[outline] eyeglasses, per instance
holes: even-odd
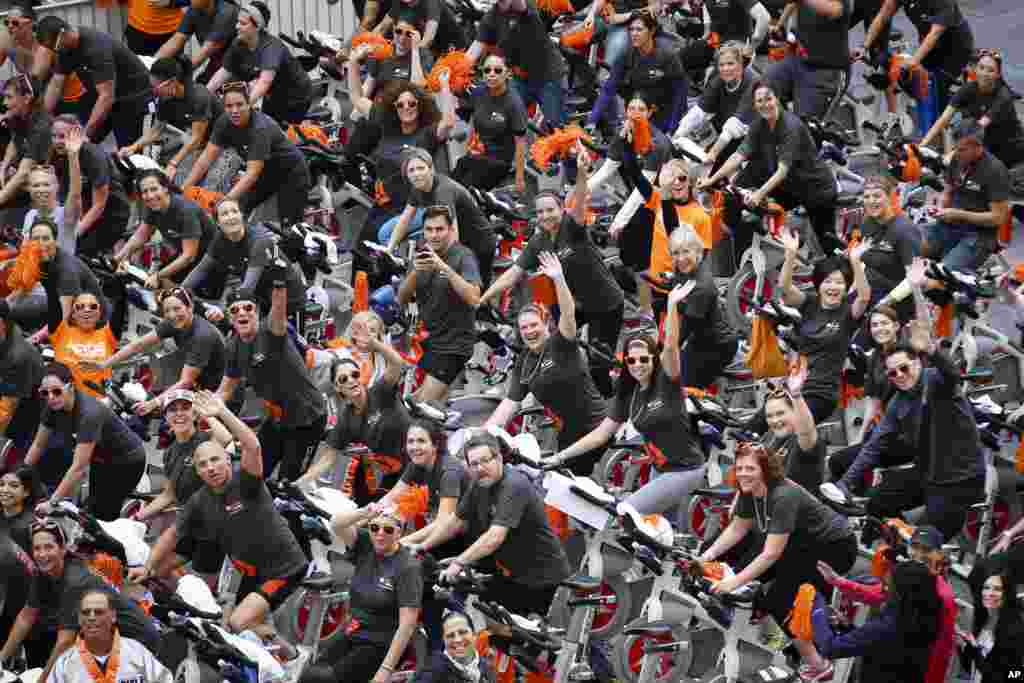
[[[632,366],[638,364],[646,365],[651,363],[653,357],[649,355],[645,355],[643,356],[630,356],[626,358],[627,365]]]
[[[395,104],[396,109],[401,109],[410,110],[417,109],[420,103],[416,100],[398,100]]]
[[[495,460],[496,456],[492,454],[485,456],[476,461],[471,461],[467,459],[467,466],[471,469],[478,469],[486,466]]]
[[[94,311],[99,310],[100,307],[98,303],[92,302],[87,303],[75,303],[73,308],[77,311],[86,311],[84,310]]]
[[[372,534],[382,533],[386,535],[392,535],[398,532],[397,527],[388,525],[370,524],[369,529]]]
[[[56,398],[61,396],[64,391],[63,387],[59,388],[52,388],[48,390],[44,388],[41,388],[38,393],[41,398],[45,399],[49,397],[53,397]]]
[[[483,72],[485,74],[494,74],[499,75],[505,73],[506,70],[505,67],[484,67]]]
[[[244,303],[236,303],[228,308],[229,313],[233,316],[242,313],[250,313],[256,310],[256,305],[253,303],[248,302]]]
[[[892,369],[888,369],[886,374],[888,378],[893,379],[902,375],[910,375],[911,363],[904,363]]]

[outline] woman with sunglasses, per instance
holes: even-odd
[[[0,475],[0,532],[5,532],[26,552],[31,552],[30,527],[33,520],[35,504],[42,492],[34,470],[27,466],[19,466]]]
[[[680,310],[693,292],[695,283],[691,281],[669,291],[664,343],[659,352],[656,340],[642,333],[630,335],[624,342],[625,372],[620,375],[614,400],[608,414],[594,430],[555,456],[555,462],[568,461],[580,454],[602,447],[618,432],[623,423],[629,421],[644,438],[649,450],[654,453],[656,474],[650,482],[634,493],[625,501],[642,514],[664,513],[675,509],[680,530],[687,527],[685,516],[692,491],[705,483],[705,467],[704,457],[688,416],[681,381],[680,354]]]
[[[183,196],[181,191],[165,173],[157,168],[141,173],[136,182],[145,210],[138,226],[130,238],[114,255],[113,260],[119,265],[126,262],[149,242],[155,232],[159,230],[162,240],[174,251],[174,257],[167,263],[160,263],[159,268],[147,276],[145,286],[151,290],[172,288],[183,281],[199,261],[200,255],[206,253],[217,232],[216,226],[209,213],[191,200]]]
[[[157,101],[157,110],[152,124],[137,141],[118,150],[117,155],[123,158],[143,153],[146,147],[159,141],[167,124],[190,133],[186,141],[168,161],[165,170],[168,177],[174,181],[179,167],[186,158],[195,159],[208,141],[213,125],[224,112],[223,103],[202,84],[194,81],[192,77],[192,64],[186,56],[158,58],[150,68],[150,78]]]
[[[450,611],[444,615],[442,626],[444,648],[434,652],[429,663],[418,669],[412,683],[496,683],[496,674],[492,665],[487,658],[480,656],[476,649],[477,635],[468,616],[462,612]]]
[[[410,549],[399,543],[405,522],[394,509],[371,504],[356,510],[338,514],[332,521],[333,529],[348,549],[348,558],[355,568],[350,585],[350,604],[351,618],[344,639],[322,656],[321,661],[327,663],[311,666],[303,675],[299,683],[326,683],[330,681],[371,681],[375,683],[387,683],[400,663],[414,633],[420,616],[423,593],[423,577],[420,563]]]
[[[313,85],[309,75],[283,42],[267,30],[270,20],[270,10],[262,1],[254,0],[243,5],[238,15],[237,36],[225,54],[223,64],[210,80],[208,85],[210,92],[216,92],[231,79],[254,84],[248,99],[253,102],[263,99],[262,112],[279,123],[282,128],[300,124],[311,108],[313,97]]]
[[[380,380],[386,367],[386,362],[383,356],[370,348],[371,338],[386,344],[385,327],[383,321],[377,313],[371,310],[355,313],[344,334],[328,342],[326,349],[310,349],[313,359],[312,371],[322,370],[326,365],[326,373],[317,373],[316,383],[323,388],[329,399],[329,426],[333,426],[342,406],[343,400],[336,388],[337,374],[341,366],[339,360],[351,357],[359,367],[361,384],[368,387]]]
[[[49,339],[54,351],[54,359],[71,370],[76,386],[84,392],[98,398],[104,398],[104,384],[113,375],[108,368],[93,368],[90,363],[99,364],[113,356],[117,349],[118,343],[107,319],[109,314],[104,308],[104,302],[95,292],[85,291],[74,296],[70,314],[65,317],[61,306],[59,293],[52,278],[45,278],[44,283],[47,296],[49,316],[48,321]]]
[[[11,209],[27,207],[30,203],[27,193],[29,174],[33,167],[47,163],[50,155],[50,143],[52,118],[44,108],[42,100],[39,96],[40,83],[34,83],[31,76],[23,74],[7,80],[3,87],[3,98],[6,111],[4,115],[4,125],[10,131],[11,139],[0,165],[0,175],[4,182],[0,195],[0,207]],[[20,215],[15,223],[20,223]]]
[[[246,162],[246,171],[234,184],[223,199],[239,201],[245,216],[273,197],[276,197],[278,218],[286,227],[302,221],[311,183],[309,167],[303,154],[269,115],[252,107],[248,87],[244,82],[228,85],[223,97],[225,113],[216,120],[209,141],[184,182],[183,187],[195,186],[205,177],[212,164],[219,159],[226,148],[234,149]]]
[[[36,466],[46,449],[52,434],[58,433],[64,437],[66,443],[73,444],[73,461],[48,501],[39,504],[36,510],[44,515],[48,512],[52,503],[71,496],[89,469],[89,505],[97,519],[108,521],[118,518],[125,499],[136,487],[145,471],[146,455],[143,442],[110,407],[75,387],[71,371],[66,366],[55,363],[48,366],[40,386],[40,394],[46,402],[38,431],[25,459],[27,465]]]
[[[360,93],[362,97],[372,100],[384,87],[396,81],[410,82],[419,87],[426,87],[426,75],[433,65],[433,57],[428,49],[421,46],[422,27],[407,18],[402,18],[397,21],[392,42],[392,56],[381,60],[371,58],[365,66],[367,73],[365,81],[360,78],[364,67],[363,63],[373,51],[373,46],[369,44],[360,45],[351,51],[348,56],[349,67],[348,74],[350,92]],[[338,59],[344,54],[339,52]]]
[[[484,61],[482,70],[485,89],[473,94],[469,105],[472,111],[471,124],[473,131],[467,155],[460,158],[452,176],[460,184],[482,190],[490,190],[505,182],[510,171],[514,172],[516,190],[521,193],[525,190],[525,163],[527,152],[526,132],[529,117],[525,106],[519,96],[510,87],[511,72],[504,57],[498,54],[489,54]]]
[[[368,343],[370,349],[385,359],[384,375],[369,388],[362,383],[360,366],[352,358],[340,359],[335,375],[335,388],[343,403],[336,420],[317,459],[298,480],[310,485],[336,467],[340,454],[352,443],[362,443],[371,451],[369,456],[349,459],[341,488],[358,504],[362,505],[380,498],[397,483],[403,464],[402,452],[403,440],[410,419],[402,400],[399,381],[406,362],[390,344],[372,338]]]
[[[166,396],[177,390],[217,390],[224,375],[226,360],[225,342],[220,332],[210,321],[196,314],[192,297],[183,287],[160,291],[158,299],[164,318],[154,331],[134,340],[110,357],[100,362],[84,364],[87,368],[99,371],[106,371],[140,353],[161,343],[166,339],[172,339],[183,358],[184,362],[178,381],[170,385],[159,395],[147,401],[137,403],[133,408],[137,415],[145,415],[161,407]]]
[[[928,145],[938,141],[941,134],[958,113],[962,118],[977,120],[985,130],[984,141],[985,147],[1009,169],[1024,162],[1024,128],[1016,110],[1016,95],[1005,82],[1003,75],[1003,58],[997,50],[979,50],[975,68],[976,80],[964,84],[952,98],[949,104],[924,137],[921,144]]]
[[[626,94],[642,90],[653,94],[655,112],[653,121],[661,131],[674,131],[678,125],[687,100],[688,82],[680,57],[678,39],[669,37],[662,33],[656,17],[648,12],[634,12],[629,22],[630,47],[621,60],[612,65],[612,74],[603,84],[588,120],[592,126],[606,119],[616,127],[621,115],[621,106],[618,102],[618,94]]]

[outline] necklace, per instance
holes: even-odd
[[[758,508],[758,497],[753,497],[753,503],[755,518],[758,528],[762,533],[766,532],[771,518],[768,514],[767,495],[759,499],[763,502],[761,511]]]
[[[546,342],[544,348],[538,356],[537,360],[532,369],[527,373],[523,373],[527,376],[521,378],[521,384],[530,385],[537,374],[546,356],[547,351]],[[524,367],[525,369],[526,362],[524,358]]]
[[[735,86],[730,87],[730,84],[727,82],[723,82],[726,92],[733,93],[737,91],[742,85],[743,81],[742,78],[737,80]]]
[[[643,403],[638,411],[635,410],[636,402],[638,396],[641,388],[638,383],[634,390],[631,399],[629,413],[629,418],[635,427],[636,423],[639,418],[645,411],[647,406],[646,402]]]

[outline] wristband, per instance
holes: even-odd
[[[379,668],[386,671],[390,673],[394,673],[394,667],[389,665],[385,664],[382,663]]]

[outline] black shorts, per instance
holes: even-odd
[[[496,574],[489,581],[485,593],[480,596],[481,601],[496,602],[517,615],[524,616],[536,614],[546,618],[559,585],[555,584],[543,586],[530,586],[515,581],[500,574]]]
[[[125,27],[124,40],[125,45],[136,54],[140,56],[154,56],[166,41],[174,36],[174,31],[164,34],[149,34],[129,25]]]
[[[202,574],[217,574],[221,569],[225,555],[216,541],[189,537],[179,537],[175,549],[177,555],[190,560],[194,572]]]
[[[306,576],[309,566],[304,566],[301,570],[287,577],[273,578],[265,578],[257,576],[244,575],[238,593],[237,600],[238,604],[250,593],[254,592],[262,596],[269,604],[271,611],[275,610],[283,604],[285,600],[294,593]]]
[[[426,347],[418,365],[419,368],[439,381],[446,385],[450,385],[463,370],[472,356],[464,354],[437,353]]]

